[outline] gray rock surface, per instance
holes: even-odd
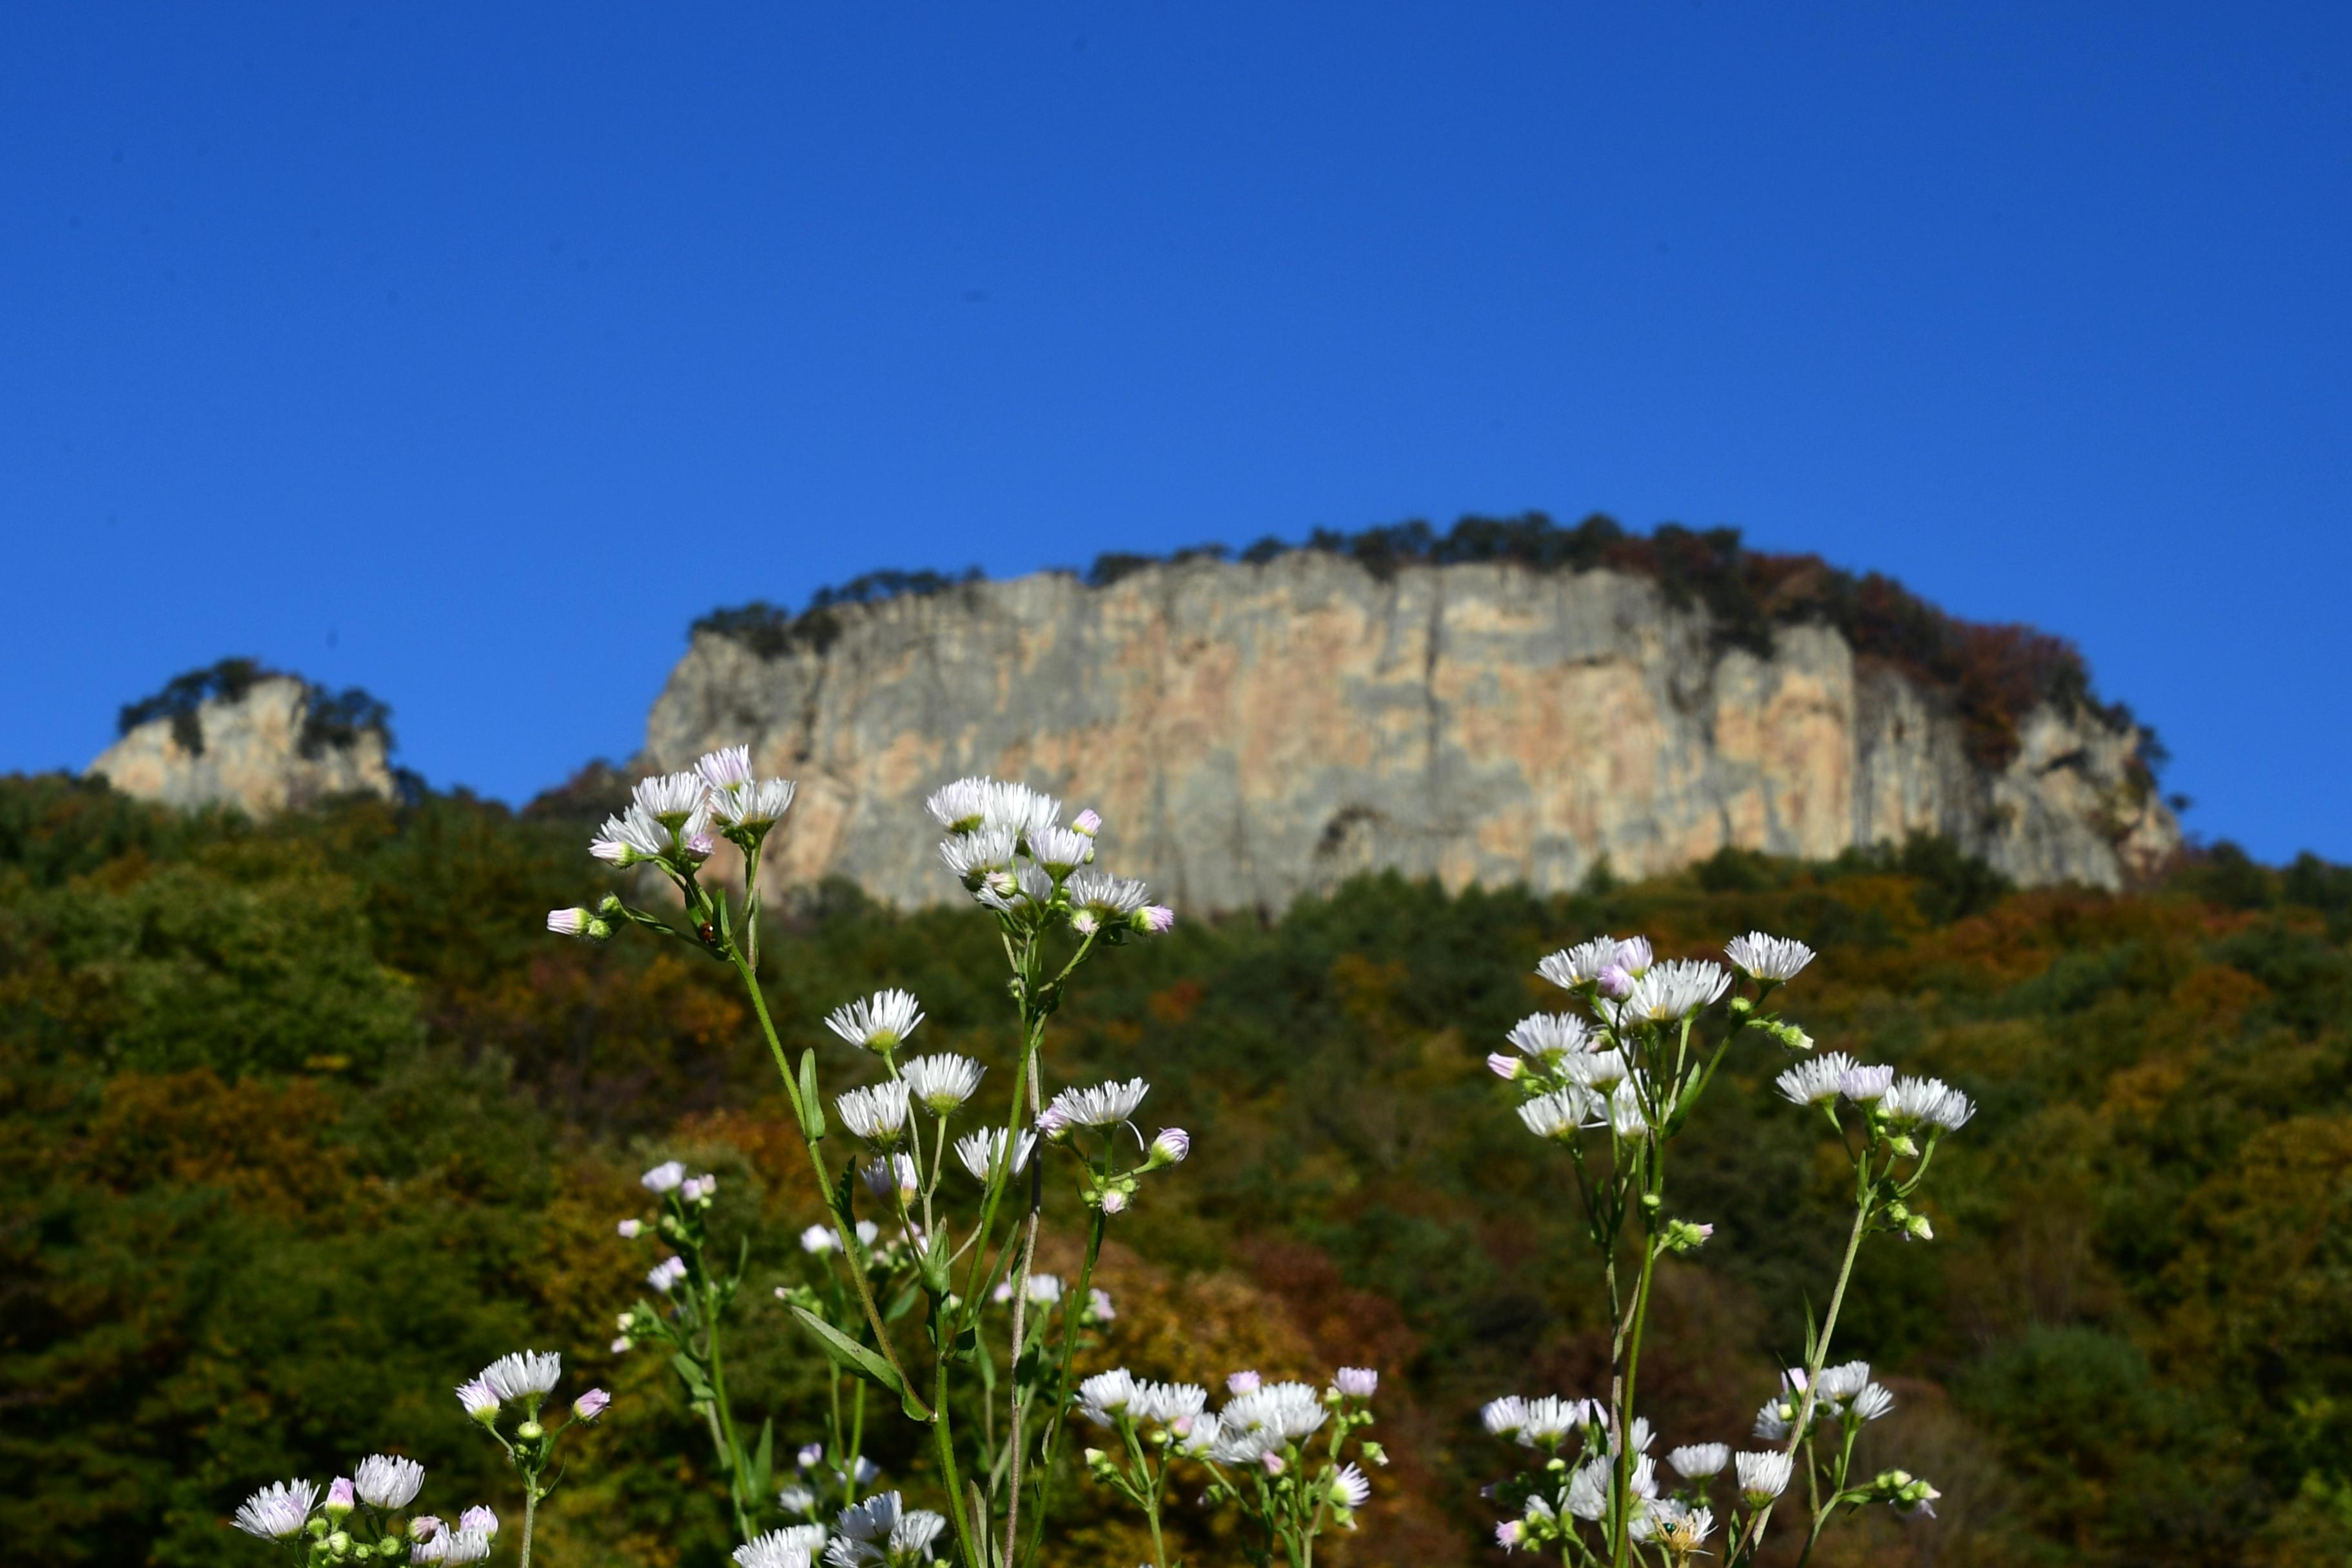
[[[1996,772],[1970,761],[1950,696],[1855,653],[1833,628],[1781,626],[1771,657],[1714,649],[1704,611],[1673,609],[1648,578],[1609,571],[1539,574],[1510,564],[1409,566],[1384,579],[1333,554],[1297,551],[1260,565],[1197,561],[1152,566],[1099,590],[1056,573],[834,609],[836,635],[763,658],[732,637],[699,633],[651,712],[645,763],[678,769],[712,746],[749,742],[761,768],[798,779],[801,793],[779,850],[793,879],[839,873],[900,904],[936,900],[952,891],[920,801],[940,782],[971,772],[1028,781],[1106,815],[1106,865],[1143,877],[1183,910],[1273,909],[1373,867],[1435,876],[1449,887],[1523,882],[1541,891],[1576,886],[1604,856],[1616,875],[1638,878],[1704,858],[1727,845],[1811,858],[1922,831],[1944,833],[2021,882],[2117,885],[2179,847],[2177,822],[2135,777],[2139,735],[2089,713],[2035,710],[2015,759]]]
[[[382,732],[362,729],[347,744],[320,746],[306,756],[301,744],[311,689],[296,677],[278,675],[258,679],[236,700],[208,700],[194,710],[202,744],[194,750],[182,744],[168,717],[138,725],[89,764],[87,774],[102,775],[125,794],[184,808],[229,804],[257,818],[342,795],[363,794],[392,800],[400,795]]]

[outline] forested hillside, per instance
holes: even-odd
[[[1819,947],[1789,1006],[1821,1044],[1948,1079],[1983,1107],[1938,1159],[1933,1242],[1865,1251],[1841,1348],[1873,1359],[1902,1405],[1869,1438],[1944,1489],[1939,1521],[1877,1519],[1833,1538],[1827,1561],[1885,1563],[2316,1563],[2352,1551],[2352,872],[2309,859],[2279,873],[2218,852],[2144,893],[2012,892],[1973,863],[1929,843],[1810,867],[1727,854],[1674,879],[1546,899],[1366,879],[1267,921],[1196,921],[1093,965],[1049,1037],[1060,1076],[1149,1075],[1154,1113],[1194,1134],[1184,1181],[1153,1187],[1117,1226],[1104,1279],[1119,1310],[1100,1354],[1164,1376],[1381,1367],[1385,1470],[1349,1563],[1441,1564],[1492,1559],[1478,1486],[1509,1468],[1475,1417],[1499,1393],[1591,1393],[1601,1319],[1557,1152],[1522,1132],[1483,1058],[1542,994],[1536,959],[1603,929],[1694,955],[1755,926]],[[141,806],[102,787],[45,777],[0,781],[0,1527],[9,1560],[54,1564],[259,1562],[266,1552],[224,1522],[252,1485],[387,1446],[487,1496],[495,1478],[449,1387],[494,1355],[526,1343],[562,1350],[618,1395],[544,1517],[546,1562],[710,1565],[725,1557],[725,1510],[661,1365],[604,1349],[646,1263],[612,1222],[640,1208],[637,1172],[673,1153],[721,1174],[720,1230],[751,1238],[737,1399],[797,1441],[814,1392],[769,1285],[800,1277],[798,1234],[819,1212],[740,994],[684,947],[561,942],[541,917],[595,889],[583,822],[445,796],[295,814],[266,826]],[[1844,1164],[1769,1086],[1778,1058],[1733,1058],[1677,1179],[1678,1205],[1717,1228],[1702,1253],[1669,1264],[1643,1402],[1671,1442],[1739,1436],[1835,1269]],[[1001,1063],[1008,1044],[992,923],[968,908],[899,915],[835,884],[795,892],[762,957],[786,1042],[825,1047],[822,1014],[883,984],[919,994],[935,1044]],[[1065,1562],[1136,1562],[1127,1524],[1082,1518]],[[926,1462],[913,1451],[877,1455],[919,1493]]]

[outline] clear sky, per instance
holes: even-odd
[[[82,765],[111,739],[115,709],[182,669],[240,652],[390,700],[404,761],[436,782],[520,800],[594,755],[626,756],[694,616],[723,602],[786,600],[877,565],[1025,571],[1126,551],[1524,508],[1743,528],[1754,542],[1890,572],[1955,613],[2063,632],[2169,742],[2192,829],[2276,858],[2305,847],[2351,860],[2352,704],[2341,668],[2352,494],[2352,7],[2240,5],[1212,4],[906,5],[110,5],[15,7],[0,51],[0,518],[12,589],[0,627],[0,769]]]

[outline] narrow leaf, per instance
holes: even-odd
[[[828,1357],[844,1369],[864,1376],[887,1391],[903,1396],[907,1394],[898,1373],[883,1357],[856,1342],[805,1308],[795,1306],[791,1309],[794,1316],[817,1338]]]
[[[804,1134],[812,1144],[824,1141],[828,1130],[817,1087],[814,1049],[804,1051],[799,1065],[798,1077]]]

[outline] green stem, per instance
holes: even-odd
[[[968,1568],[987,1568],[965,1510],[958,1505],[962,1488],[956,1461],[950,1419],[948,1395],[948,1352],[953,1342],[940,1348],[935,1360],[934,1405],[938,1416],[933,1426],[934,1445],[941,1472],[942,1484],[949,1504],[948,1511],[955,1528],[959,1549]]]
[[[535,1479],[527,1479],[525,1510],[520,1553],[520,1568],[528,1568],[530,1563],[536,1505],[539,1494]]]
[[[1160,1520],[1161,1477],[1152,1472],[1135,1432],[1132,1420],[1122,1416],[1119,1428],[1136,1468],[1139,1489],[1148,1486],[1148,1490],[1141,1490],[1139,1500],[1143,1505],[1152,1542],[1154,1568],[1168,1568]]]
[[[1042,1537],[1053,1488],[1055,1454],[1071,1393],[1071,1372],[1074,1364],[1078,1325],[1088,1299],[1091,1279],[1106,1231],[1108,1216],[1097,1209],[1091,1215],[1087,1246],[1075,1290],[1064,1300],[1064,1342],[1056,1371],[1055,1395],[1041,1438],[1039,1495],[1028,1560],[1034,1563],[1042,1548]]]
[[[835,1190],[815,1146],[803,1136],[803,1147],[822,1194],[840,1232],[851,1279],[866,1317],[876,1336],[878,1350],[898,1376],[905,1402],[919,1414],[915,1418],[928,1422],[933,1415],[923,1404],[903,1365],[873,1297],[863,1265],[863,1253],[856,1237],[854,1220],[835,1200]],[[804,1128],[807,1124],[798,1089],[755,974],[738,950],[732,955],[795,1113]]]
[[[718,1319],[712,1292],[706,1276],[704,1294],[704,1333],[709,1378],[714,1398],[717,1418],[723,1436],[730,1473],[730,1500],[740,1539],[749,1541],[753,1533],[752,1523],[747,1506],[747,1460],[733,1418],[725,1383]]]
[[[1630,1532],[1630,1484],[1634,1465],[1632,1425],[1640,1353],[1657,1250],[1654,1239],[1644,1228],[1643,1267],[1637,1282],[1632,1331],[1627,1344],[1622,1399],[1615,1415],[1618,1441],[1615,1485],[1612,1502],[1613,1568],[1620,1568],[1632,1560]]]

